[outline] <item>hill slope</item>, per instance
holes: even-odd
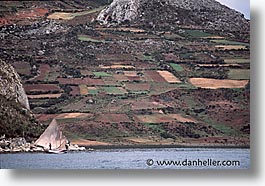
[[[174,27],[183,25],[198,28],[214,30],[245,31],[249,31],[249,21],[244,18],[243,14],[229,8],[219,3],[214,0],[165,0],[161,1],[149,0],[134,0],[136,1],[128,0],[114,0],[111,5],[101,12],[98,17],[97,20],[105,24],[111,24],[127,22],[137,22],[148,26],[152,28],[161,27]]]

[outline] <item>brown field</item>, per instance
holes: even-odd
[[[80,91],[79,86],[70,86],[72,90],[70,93],[70,95],[71,95],[75,96],[80,95]]]
[[[53,119],[59,115],[57,114],[35,114],[36,119],[41,122],[45,122]]]
[[[185,123],[186,122],[190,122],[197,123],[197,121],[193,119],[187,118],[189,117],[184,117],[180,114],[168,114],[168,116],[175,119],[179,122]]]
[[[63,84],[78,85],[82,84],[87,85],[105,85],[104,81],[101,79],[84,78],[59,78],[56,80],[58,80],[60,84]]]
[[[31,73],[31,67],[29,63],[25,62],[16,62],[12,64],[18,73],[24,75],[30,75]]]
[[[249,80],[226,80],[228,79],[222,80],[206,78],[190,78],[190,81],[194,86],[198,87],[211,89],[226,88],[243,88],[247,85],[248,81]]]
[[[113,76],[116,80],[117,81],[121,82],[124,81],[129,81],[129,79],[123,74],[114,74]]]
[[[35,99],[50,98],[57,98],[61,97],[62,94],[61,93],[59,94],[47,94],[33,95],[28,95],[26,96],[30,99]]]
[[[16,17],[19,19],[27,19],[41,17],[46,16],[44,15],[49,12],[48,11],[47,9],[39,8],[35,8],[30,10],[25,11],[21,11],[16,14]]]
[[[80,93],[82,95],[88,95],[88,90],[86,85],[79,85]]]
[[[136,120],[140,121],[142,123],[170,123],[175,121],[175,120],[167,115],[161,114],[153,114],[149,115],[135,115]]]
[[[156,71],[146,71],[146,74],[155,82],[168,82]]]
[[[124,71],[125,76],[131,77],[138,76],[137,73],[137,71]]]
[[[61,90],[57,85],[51,84],[26,84],[25,86],[24,84],[24,88],[27,93],[34,92],[41,92],[56,91],[60,92]]]
[[[223,50],[230,50],[234,49],[237,50],[242,49],[246,49],[246,46],[242,45],[215,45],[215,48]]]
[[[147,83],[126,83],[125,85],[125,89],[132,91],[149,91],[151,87],[151,85]]]
[[[170,62],[174,61],[172,62],[178,62],[180,59],[180,57],[175,55],[172,53],[167,53],[169,54],[164,54],[165,61],[172,61]]]
[[[138,76],[128,76],[129,81],[140,81],[142,79]]]
[[[90,71],[86,70],[80,70],[80,73],[84,76],[89,76],[94,74]]]
[[[97,116],[95,120],[95,121],[105,123],[117,123],[132,122],[129,117],[125,114],[101,114]]]
[[[156,71],[169,83],[180,83],[182,82],[171,73],[167,71]]]
[[[41,81],[45,80],[46,76],[51,70],[51,69],[50,65],[46,64],[40,64],[40,65],[39,69],[40,73],[36,78],[33,79],[36,81],[40,80]]]
[[[60,114],[56,116],[56,119],[78,119],[89,118],[93,116],[93,114],[87,113],[63,113],[65,114]]]

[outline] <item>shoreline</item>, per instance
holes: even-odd
[[[82,151],[69,151],[70,153],[73,152],[92,152],[95,150],[104,150],[131,149],[153,149],[172,148],[180,148],[189,149],[187,148],[201,149],[205,148],[206,149],[250,149],[250,145],[224,145],[226,146],[218,145],[96,145],[94,146],[82,146],[86,148],[86,149]],[[0,152],[0,154],[9,154],[26,153],[30,153],[28,154],[34,153],[32,154],[39,153],[45,153],[44,151],[22,152],[24,151],[18,152],[14,152],[8,151],[10,152]]]
[[[93,145],[89,146],[82,146],[85,147],[88,151],[89,147],[91,149],[97,150],[106,149],[153,149],[170,148],[204,148],[215,149],[219,148],[227,149],[231,148],[232,149],[250,149],[250,145]]]

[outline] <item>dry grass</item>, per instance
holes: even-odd
[[[242,49],[246,49],[246,46],[242,45],[216,45],[215,48],[223,50],[230,50],[234,49],[237,50]]]
[[[190,78],[190,81],[194,86],[202,88],[214,89],[223,88],[243,88],[247,85],[248,81],[249,80],[226,80],[228,79],[222,80],[206,78]]]
[[[58,20],[62,19],[63,20],[70,20],[74,18],[73,14],[71,13],[60,12],[56,12],[52,14],[47,17],[49,19],[53,19]]]
[[[88,90],[86,85],[79,85],[80,93],[82,95],[88,95]]]
[[[47,94],[33,95],[28,95],[26,96],[30,99],[35,99],[50,98],[57,98],[61,97],[62,94],[61,93],[59,94]]]
[[[136,71],[124,71],[125,76],[134,77],[134,76],[138,76]]]
[[[180,83],[182,82],[171,73],[167,71],[156,71],[169,83]]]
[[[57,116],[55,117],[58,119],[73,119],[80,118],[78,119],[84,118],[88,118],[92,116],[93,116],[93,114],[85,113],[63,113],[65,114],[60,114]]]

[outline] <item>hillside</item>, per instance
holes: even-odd
[[[32,112],[38,122],[46,126],[55,118],[66,136],[71,142],[83,145],[136,145],[149,145],[248,146],[250,142],[250,50],[249,20],[244,19],[241,14],[212,0],[165,0],[155,1],[139,0],[99,1],[87,0],[77,1],[61,0],[57,1],[36,1],[0,3],[2,7],[0,22],[0,49],[1,59],[13,66],[21,78],[26,95]],[[6,103],[3,109],[13,104]],[[5,118],[2,123],[7,122]]]
[[[142,26],[157,29],[166,29],[164,28],[174,29],[180,26],[212,30],[220,30],[245,32],[249,31],[249,21],[246,20],[242,14],[223,5],[222,5],[214,0],[163,0],[159,1],[155,0],[114,0],[113,3],[100,13],[97,20],[105,24],[118,24],[126,22],[141,24]]]

